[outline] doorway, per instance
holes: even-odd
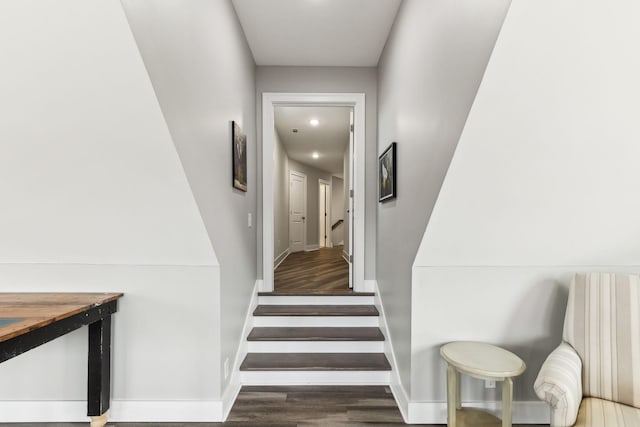
[[[331,222],[333,221],[331,207],[331,183],[322,179],[319,179],[319,203],[318,201],[319,209],[318,215],[319,221],[319,248],[328,248],[333,247],[332,240],[332,227]],[[340,220],[339,218],[336,222],[337,224]],[[339,223],[336,227],[340,227]]]
[[[306,213],[307,201],[306,194],[307,178],[305,174],[291,170],[289,176],[289,230],[290,252],[300,252],[305,250],[306,242]]]
[[[263,153],[273,153],[278,136],[275,131],[275,108],[283,106],[350,107],[353,111],[354,125],[350,134],[349,152],[351,161],[348,170],[349,178],[349,187],[345,194],[348,214],[349,230],[345,239],[345,250],[349,264],[350,275],[354,291],[366,291],[364,284],[364,121],[364,94],[304,94],[264,93],[263,98]],[[273,291],[274,287],[274,224],[274,186],[275,158],[270,155],[262,155],[263,187],[263,210],[262,214],[263,236],[263,280],[260,287],[261,291]],[[319,228],[312,227],[314,231],[319,232]]]

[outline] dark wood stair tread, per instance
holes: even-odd
[[[258,305],[252,314],[255,316],[378,316],[379,314],[375,306],[371,305]]]
[[[384,337],[379,328],[375,327],[257,327],[252,329],[248,337],[248,341],[384,341]]]
[[[258,296],[375,296],[375,292],[359,292],[343,290],[327,290],[325,291],[284,291],[262,292],[258,292]]]
[[[391,367],[384,353],[248,353],[240,367],[240,371],[390,371]]]

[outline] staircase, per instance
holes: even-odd
[[[379,313],[374,305],[374,293],[343,293],[327,295],[292,294],[279,294],[261,291],[258,295],[258,305],[253,313],[253,328],[248,336],[248,352],[240,367],[241,383],[247,385],[348,385],[389,384],[391,367],[384,353],[384,337],[379,328]]]

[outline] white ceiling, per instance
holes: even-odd
[[[275,107],[275,127],[286,152],[290,158],[313,167],[320,169],[335,175],[342,176],[343,168],[343,155],[349,141],[349,113],[352,108],[346,107]],[[308,122],[312,119],[319,119],[319,125],[314,127]],[[315,151],[319,153],[319,159],[313,159],[311,155]],[[292,132],[293,128],[299,129],[297,133]]]
[[[257,65],[302,66],[377,66],[378,62],[397,12],[401,0],[233,0],[233,4],[247,39]]]

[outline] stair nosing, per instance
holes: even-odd
[[[285,317],[307,317],[311,316],[318,317],[378,317],[379,313],[375,305],[368,304],[364,305],[279,305],[259,304],[253,312],[253,316],[260,317],[272,317],[276,316]],[[265,306],[272,308],[276,307],[282,312],[261,312],[260,309],[265,310]],[[370,310],[366,312],[357,312],[357,310],[365,307]],[[294,307],[298,307],[301,311],[295,312]],[[350,309],[355,312],[349,313]],[[287,309],[292,311],[287,313]],[[305,313],[305,309],[310,312]]]
[[[378,327],[254,327],[247,337],[247,341],[254,342],[272,342],[276,341],[281,342],[380,342],[385,341],[385,337]],[[325,332],[323,337],[321,333],[314,336],[306,336],[302,335],[296,336],[285,336],[284,331],[295,332],[295,331],[312,333],[314,329],[319,331],[321,330]],[[257,337],[253,335],[255,330],[263,330],[261,331],[271,330],[276,333],[279,329],[280,335],[275,334],[270,336]],[[339,330],[344,330],[347,329],[355,336],[330,336],[330,333]],[[375,336],[365,337],[357,337],[356,333],[358,329],[365,330],[370,333],[376,331]]]
[[[391,371],[391,366],[385,354],[377,352],[375,353],[248,353],[242,363],[239,369],[243,372],[300,372],[307,371],[362,372],[386,372]],[[334,359],[342,361],[349,358],[357,358],[361,361],[374,354],[378,360],[368,366],[364,365],[336,366],[324,365],[317,363],[300,364],[298,359],[293,367],[284,365],[293,361],[291,359],[301,358],[307,361],[310,359]],[[256,368],[247,366],[255,363],[261,356],[272,360],[260,362],[262,366]],[[274,360],[277,360],[278,364],[274,363],[270,364]]]

